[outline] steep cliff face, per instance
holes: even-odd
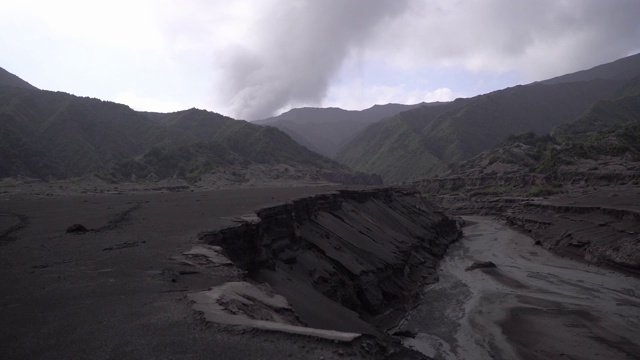
[[[312,326],[345,330],[362,330],[345,323],[340,325],[340,319],[328,320],[321,309],[336,303],[351,310],[345,312],[347,318],[354,312],[369,321],[394,309],[404,309],[424,285],[436,280],[435,266],[450,244],[461,236],[462,232],[458,221],[445,215],[434,205],[426,201],[415,192],[397,189],[378,189],[362,191],[343,191],[300,199],[290,203],[260,210],[255,218],[235,227],[201,235],[201,239],[210,245],[220,246],[237,266],[248,271],[250,277],[261,282],[266,280],[277,292],[284,293],[304,323]],[[315,310],[311,303],[318,304]]]

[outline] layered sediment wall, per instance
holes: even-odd
[[[435,267],[449,245],[462,236],[460,220],[447,216],[436,206],[422,198],[419,193],[408,190],[387,188],[361,191],[341,191],[301,199],[285,204],[259,210],[254,218],[248,218],[238,226],[201,234],[200,239],[210,245],[222,247],[234,264],[247,271],[252,278],[269,283],[275,290],[284,293],[297,311],[303,323],[313,326],[328,327],[332,322],[322,318],[322,305],[315,309],[307,303],[314,301],[318,304],[337,303],[359,314],[361,318],[373,322],[394,309],[406,309],[425,284],[434,282],[437,278]]]
[[[622,171],[612,172],[594,171],[590,172],[582,171],[562,171],[555,174],[543,174],[515,172],[511,174],[493,173],[470,176],[459,176],[425,179],[414,182],[414,186],[424,193],[436,195],[447,194],[481,192],[489,192],[493,190],[526,190],[532,187],[552,187],[560,184],[582,186],[606,186],[612,184],[625,184],[638,179],[638,174],[632,171]]]
[[[527,201],[511,208],[503,214],[509,224],[527,232],[544,247],[565,254],[576,256],[593,263],[609,265],[624,270],[640,273],[640,212],[632,209],[615,208],[599,206],[583,206]]]
[[[415,187],[419,188],[423,193],[434,194],[448,194],[461,191],[470,192],[475,190],[492,189],[515,186],[524,188],[534,186],[548,185],[551,181],[550,177],[538,174],[515,174],[511,175],[497,174],[486,174],[488,175],[466,177],[462,176],[454,177],[423,179],[414,183]]]
[[[442,195],[434,198],[434,201],[455,214],[495,216],[506,220],[511,226],[527,233],[536,240],[539,245],[563,255],[567,255],[596,264],[605,264],[622,270],[640,273],[640,209],[636,206],[617,206],[611,201],[598,204],[601,200],[592,200],[587,196],[548,198],[484,196],[472,197],[460,195],[450,196]]]

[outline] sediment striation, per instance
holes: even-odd
[[[448,216],[438,207],[422,198],[419,193],[410,190],[385,188],[358,191],[346,190],[304,198],[280,205],[259,210],[255,216],[244,217],[239,225],[213,232],[202,233],[199,238],[210,246],[221,247],[228,258],[254,281],[268,283],[274,291],[285,296],[295,311],[301,323],[307,326],[344,331],[374,333],[391,327],[395,318],[406,311],[425,284],[437,281],[436,264],[444,254],[448,246],[462,235],[460,220]]]
[[[510,226],[525,232],[541,246],[557,253],[586,261],[594,264],[610,266],[621,270],[640,274],[640,193],[633,184],[615,187],[604,187],[600,188],[583,186],[579,188],[566,187],[561,194],[546,197],[490,195],[471,196],[458,194],[454,195],[441,195],[433,197],[433,201],[457,215],[486,215],[493,216],[506,220]]]
[[[604,264],[624,270],[640,273],[640,212],[636,209],[629,209],[601,206],[559,204],[550,202],[527,201],[519,204],[503,214],[509,224],[527,232],[545,248],[554,250],[564,254],[575,256],[596,264]]]

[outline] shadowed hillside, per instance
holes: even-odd
[[[166,178],[173,178],[196,182],[209,175],[224,173],[224,179],[210,178],[210,182],[222,181],[226,184],[242,182],[278,181],[284,179],[295,181],[364,183],[380,183],[379,178],[353,173],[346,167],[301,146],[280,130],[236,120],[211,112],[194,109],[166,114],[137,112],[125,105],[62,93],[39,90],[8,73],[0,84],[0,177],[21,176],[49,179],[63,179],[94,174],[108,181],[154,181]]]
[[[9,87],[0,87],[0,133],[2,137],[2,166],[0,172],[0,177],[22,175],[43,178],[51,177],[56,178],[77,177],[101,170],[107,165],[113,162],[138,155],[154,144],[166,140],[167,134],[159,125],[124,105],[88,98],[78,97],[64,93]]]
[[[293,109],[278,116],[262,120],[256,121],[257,124],[275,126],[288,134],[299,143],[309,149],[329,157],[334,158],[339,149],[347,143],[358,133],[371,124],[404,111],[424,105],[424,104],[409,105],[395,104],[377,105],[361,111],[352,111],[335,108],[301,108]]]
[[[193,181],[199,180],[203,175],[220,172],[238,173],[240,169],[255,165],[271,166],[276,167],[282,163],[293,167],[288,170],[293,176],[295,172],[313,172],[317,180],[330,173],[342,173],[346,175],[350,172],[347,168],[301,146],[280,130],[269,126],[259,126],[243,121],[236,120],[203,110],[192,109],[175,113],[165,114],[147,113],[148,117],[156,121],[175,135],[170,145],[155,146],[141,156],[118,163],[112,168],[108,176],[122,181],[132,176],[138,178],[157,177],[161,178],[174,177],[184,178]],[[243,177],[236,180],[243,182],[249,180]],[[269,169],[273,173],[279,170]]]

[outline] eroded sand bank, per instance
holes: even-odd
[[[420,354],[402,347],[398,340],[382,335],[376,337],[364,331],[321,326],[322,317],[328,325],[341,324],[374,328],[359,318],[357,313],[314,293],[311,286],[301,289],[293,276],[283,276],[272,281],[273,291],[257,296],[256,288],[269,287],[248,277],[248,272],[235,266],[215,244],[204,243],[203,239],[223,229],[242,228],[261,214],[262,247],[269,246],[282,276],[306,263],[299,251],[295,263],[286,251],[279,252],[283,234],[294,235],[294,240],[321,226],[335,233],[322,241],[337,245],[338,222],[319,212],[309,211],[317,200],[335,200],[333,205],[341,205],[333,213],[351,223],[358,206],[380,213],[377,218],[363,208],[360,213],[380,220],[370,226],[376,240],[383,232],[378,227],[387,224],[390,232],[404,233],[407,227],[422,227],[428,214],[445,219],[415,207],[422,199],[398,203],[402,214],[392,212],[393,199],[383,198],[373,204],[353,192],[353,204],[336,195],[364,188],[318,187],[234,189],[199,192],[153,192],[126,194],[60,194],[45,197],[21,193],[0,195],[0,303],[0,346],[2,359],[223,359],[417,359]],[[314,226],[277,226],[295,217],[279,212],[297,205],[308,205],[294,215],[318,215]],[[441,227],[423,230],[423,236],[443,232]],[[234,315],[237,309],[252,316],[251,321]],[[81,224],[83,231],[66,232],[72,224]],[[224,290],[225,311],[220,310],[220,290]],[[358,239],[343,225],[347,239]],[[296,310],[300,324],[294,317],[289,305]],[[431,271],[437,263],[434,259],[428,263]],[[374,262],[381,251],[369,257]],[[305,198],[317,199],[310,202],[298,201]],[[414,241],[398,235],[399,240]]]
[[[418,333],[415,339],[406,339],[406,344],[437,359],[639,359],[640,353],[640,279],[557,256],[534,244],[534,240],[509,228],[497,221],[484,217],[467,217],[464,239],[449,248],[446,258],[441,264],[440,281],[425,290],[423,303],[413,311],[404,327]],[[497,265],[497,269],[464,270],[475,261],[492,261]]]

